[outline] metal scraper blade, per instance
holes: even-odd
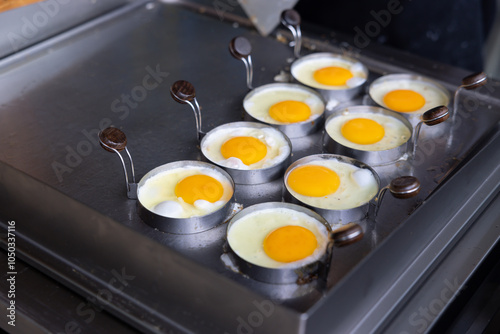
[[[299,0],[238,0],[238,2],[261,35],[266,36],[272,31],[273,31],[280,22],[280,16],[282,12],[287,9],[291,9]]]

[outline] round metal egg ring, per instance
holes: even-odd
[[[172,169],[184,167],[199,167],[208,168],[214,170],[222,176],[225,177],[230,184],[233,192],[229,200],[220,208],[215,211],[202,216],[195,216],[187,218],[176,218],[160,215],[148,209],[141,203],[140,199],[137,200],[138,214],[145,223],[164,232],[175,234],[188,234],[202,232],[213,228],[225,221],[229,217],[233,207],[234,199],[235,184],[230,175],[220,168],[208,163],[197,161],[179,161],[168,163],[155,168],[142,177],[138,184],[138,194],[147,180],[161,173]]]
[[[316,132],[320,129],[323,123],[326,105],[323,97],[317,91],[299,84],[281,83],[271,83],[256,88],[250,91],[245,97],[243,101],[243,106],[245,110],[245,119],[256,122],[260,122],[276,128],[283,132],[288,138],[298,138],[306,136]],[[319,116],[313,119],[295,123],[285,124],[275,124],[266,122],[252,115],[245,107],[246,102],[257,95],[269,90],[281,90],[300,90],[317,98],[323,103],[323,110]]]
[[[260,184],[272,181],[282,176],[286,168],[290,161],[292,150],[292,145],[289,138],[279,130],[261,123],[251,122],[234,122],[221,125],[208,132],[203,138],[200,143],[201,152],[206,160],[216,165],[228,173],[236,184]],[[275,165],[264,168],[251,170],[232,168],[224,166],[210,159],[203,150],[204,144],[217,131],[226,129],[237,128],[240,127],[246,127],[260,129],[270,128],[281,135],[287,144],[289,149],[289,154],[284,160],[277,163]]]

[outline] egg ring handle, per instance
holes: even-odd
[[[331,238],[335,247],[343,247],[354,243],[362,239],[364,235],[363,228],[359,224],[351,222],[331,232]]]
[[[252,49],[251,45],[248,39],[242,36],[237,36],[232,39],[229,44],[229,52],[235,59],[240,60],[244,63],[246,69],[247,85],[248,89],[253,89],[252,83],[253,79],[253,68],[252,59],[250,54]]]
[[[487,75],[483,72],[477,72],[469,75],[463,78],[460,86],[456,90],[454,94],[454,103],[451,122],[454,123],[455,121],[456,115],[458,112],[458,108],[459,94],[463,89],[468,90],[472,90],[482,86],[487,83]]]
[[[202,122],[201,109],[198,103],[196,98],[196,94],[194,86],[189,82],[184,80],[180,80],[173,83],[170,89],[171,96],[175,101],[181,104],[188,104],[192,109],[194,113],[196,125],[197,135],[197,139],[199,142],[204,134],[202,130]]]
[[[116,128],[112,127],[109,127],[99,132],[98,136],[101,147],[108,152],[112,152],[116,153],[119,157],[122,164],[125,176],[127,195],[128,199],[137,199],[137,184],[135,178],[135,174],[133,161],[131,155],[126,146],[127,142],[126,136],[124,132]],[[130,167],[130,178],[132,182],[129,181],[129,176],[125,161],[120,153],[120,152],[125,151],[129,161]]]
[[[487,75],[483,72],[477,72],[463,78],[462,80],[462,84],[460,87],[467,89],[467,90],[474,89],[481,86],[485,85],[487,82]]]
[[[294,38],[293,47],[294,45],[294,55],[296,58],[300,58],[300,54],[302,42],[301,27],[300,29],[301,19],[300,14],[295,10],[289,9],[283,11],[281,15],[281,23],[290,30]]]
[[[422,116],[422,121],[417,124],[413,129],[412,140],[409,147],[409,153],[412,158],[415,156],[416,150],[422,124],[426,124],[428,126],[433,126],[441,123],[445,121],[449,118],[450,114],[449,109],[445,106],[437,106],[425,112]]]
[[[376,199],[376,205],[374,214],[374,218],[376,220],[383,198],[388,189],[394,197],[400,199],[407,199],[416,196],[420,192],[421,186],[420,181],[416,177],[412,176],[402,176],[392,180],[389,185],[381,189]]]

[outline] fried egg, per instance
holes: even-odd
[[[371,113],[350,113],[347,109],[345,112],[328,120],[325,129],[329,136],[338,143],[344,146],[359,150],[368,151],[379,151],[393,149],[407,142],[411,136],[411,130],[401,121],[388,115]]]
[[[268,268],[297,268],[317,261],[325,253],[328,240],[328,230],[321,222],[305,213],[288,208],[267,208],[250,213],[233,222],[228,232],[227,239],[229,244],[234,252],[243,259],[253,264]]]
[[[217,164],[226,167],[237,169],[250,170],[267,168],[275,165],[285,160],[289,155],[291,151],[290,145],[283,134],[279,131],[271,127],[255,127],[242,125],[240,126],[222,126],[213,130],[206,135],[201,144],[201,148],[203,153],[208,159]]]
[[[376,178],[370,170],[365,168],[360,168],[351,164],[340,161],[336,159],[317,159],[303,164],[299,164],[287,173],[285,183],[288,191],[297,199],[301,202],[314,207],[332,210],[342,210],[356,208],[370,201],[378,193],[378,183]]]
[[[143,185],[138,189],[138,198],[141,204],[150,211],[162,216],[174,218],[187,218],[197,216],[204,216],[221,208],[230,200],[233,194],[233,188],[229,180],[222,174],[210,168],[196,166],[186,166],[163,171],[147,179]]]
[[[365,66],[359,62],[331,54],[327,54],[323,57],[312,57],[309,59],[301,61],[292,66],[292,75],[300,82],[308,86],[320,89],[333,90],[338,90],[356,87],[361,85],[367,80],[367,72]]]
[[[434,84],[430,82],[416,78],[404,77],[400,79],[388,80],[375,81],[370,88],[369,93],[371,97],[378,105],[397,112],[415,114],[423,113],[432,108],[442,105],[448,105],[449,101],[449,97],[447,93]]]
[[[243,105],[247,113],[254,118],[264,123],[282,125],[310,121],[312,121],[321,116],[325,109],[325,105],[321,97],[308,89],[302,88],[298,85],[274,84],[264,86],[260,87],[245,98]]]

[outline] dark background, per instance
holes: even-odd
[[[367,0],[361,1],[300,0],[295,8],[300,14],[304,23],[310,23],[348,34],[353,36],[353,44],[359,48],[366,47],[367,43],[377,43],[387,45],[431,59],[473,71],[483,71],[484,63],[483,47],[491,29],[496,9],[496,0]]]

